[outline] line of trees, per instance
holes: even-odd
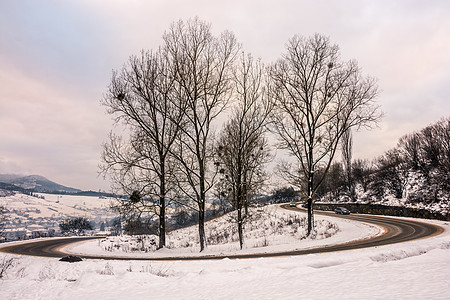
[[[140,56],[132,56],[120,71],[113,72],[111,83],[102,101],[117,123],[124,125],[129,131],[127,137],[111,133],[102,153],[101,173],[111,177],[116,193],[131,196],[117,201],[113,207],[129,220],[156,217],[159,221],[159,247],[165,247],[165,212],[168,205],[189,207],[198,213],[200,252],[206,247],[204,222],[207,195],[213,192],[213,187],[237,212],[237,223],[241,248],[243,243],[242,232],[245,220],[249,213],[248,207],[268,177],[264,166],[273,158],[266,135],[270,131],[278,137],[278,148],[286,150],[294,159],[294,163],[283,163],[279,169],[285,178],[301,189],[308,198],[308,234],[313,228],[313,199],[329,170],[343,136],[352,128],[371,127],[382,116],[374,102],[377,92],[376,80],[363,76],[355,61],[344,62],[340,61],[338,45],[332,45],[328,38],[317,34],[308,38],[296,36],[289,40],[286,53],[276,62],[266,66],[259,60],[243,52],[233,33],[226,31],[214,36],[210,25],[197,18],[173,23],[163,36],[163,43],[156,51],[142,51]],[[219,135],[215,136],[214,128],[227,118]]]
[[[243,54],[236,67],[234,80],[236,99],[228,121],[224,125],[217,142],[217,158],[216,165],[220,167],[221,181],[220,187],[226,188],[220,192],[232,203],[233,209],[237,211],[236,218],[240,248],[243,248],[243,226],[246,219],[249,215],[249,208],[253,195],[257,194],[267,179],[267,175],[264,169],[265,165],[273,159],[270,152],[266,135],[266,126],[272,106],[265,91],[265,80],[264,67],[260,60],[254,60],[252,56]]]
[[[420,203],[427,205],[448,202],[450,198],[450,117],[446,117],[435,123],[426,127],[418,132],[408,134],[400,138],[396,147],[387,151],[381,156],[372,161],[366,160],[356,160],[351,163],[351,170],[348,174],[344,163],[334,163],[325,182],[320,189],[318,196],[328,200],[335,200],[344,197],[351,201],[358,200],[368,202],[374,201],[378,202],[389,197],[396,199],[402,199],[411,204]],[[354,192],[358,186],[359,192]]]
[[[63,234],[74,234],[79,235],[83,234],[86,230],[93,230],[93,227],[89,220],[83,217],[78,217],[74,218],[70,218],[63,221],[59,224],[60,229]]]

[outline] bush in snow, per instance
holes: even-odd
[[[127,253],[136,252],[152,252],[157,250],[158,236],[154,235],[149,235],[127,236],[114,236],[103,239],[98,241],[100,247],[107,251],[114,252],[123,252]]]
[[[102,275],[113,275],[115,274],[113,270],[113,267],[108,263],[107,262],[104,268],[104,269],[99,272]]]
[[[0,262],[0,279],[4,278],[4,276],[6,276],[7,271],[15,265],[15,259],[11,257],[4,256]]]

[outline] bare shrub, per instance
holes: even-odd
[[[115,274],[113,270],[113,267],[108,263],[107,262],[104,268],[104,269],[99,272],[102,275],[113,275]]]
[[[146,266],[142,266],[141,273],[149,273],[159,277],[169,277],[170,274],[169,269],[170,271],[170,266],[166,264],[161,265],[158,267],[153,266],[152,264],[147,264]]]
[[[40,270],[38,277],[40,281],[43,281],[49,279],[55,279],[56,277],[56,273],[54,269],[51,266],[47,265]]]
[[[16,271],[16,278],[24,278],[26,276],[26,272],[24,271],[26,271],[25,267],[22,267]]]
[[[4,276],[6,276],[6,272],[16,264],[15,259],[11,257],[4,256],[0,262],[0,279],[3,279]]]

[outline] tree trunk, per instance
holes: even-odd
[[[200,187],[199,195],[200,199],[197,199],[199,210],[199,232],[200,250],[201,253],[206,247],[205,234],[205,204],[206,200],[205,181],[206,176],[205,171],[204,161],[200,156],[200,151],[198,148],[199,145],[197,143],[197,159],[200,167],[199,174],[199,189]]]
[[[239,240],[240,248],[242,251],[243,245],[243,232],[242,211],[242,207],[240,204],[238,210],[238,230]]]
[[[160,194],[159,203],[160,210],[159,213],[159,247],[157,248],[161,248],[165,247],[166,243],[166,234],[165,213],[166,205],[165,201],[166,191],[166,187],[165,168],[164,159],[161,153],[160,154],[160,163],[161,167],[160,184],[160,191],[159,196]]]
[[[200,201],[199,204],[199,223],[198,221],[199,230],[200,250],[201,253],[205,248],[206,244],[205,239],[205,201]]]
[[[310,235],[313,228],[313,213],[312,202],[312,198],[308,198],[307,206],[308,214],[308,221],[307,236],[309,236]]]
[[[243,246],[243,232],[242,227],[243,219],[242,215],[243,199],[242,175],[242,173],[241,161],[239,159],[238,161],[238,166],[236,182],[237,192],[236,199],[237,213],[238,233],[240,248],[241,250]],[[240,150],[238,155],[240,155],[241,151],[240,153]]]
[[[159,247],[157,248],[161,248],[165,247],[166,243],[166,236],[165,212],[165,198],[166,197],[162,196],[160,198],[160,203],[159,222]]]
[[[312,196],[313,192],[314,176],[314,172],[310,170],[309,174],[307,191],[308,195],[307,209],[308,211],[308,221],[307,236],[309,236],[310,235],[312,231],[314,226],[313,221],[313,203]],[[312,157],[312,154],[309,155]]]
[[[244,176],[243,191],[243,199],[245,212],[245,216],[248,216],[249,212],[248,211],[249,201],[248,197],[247,182],[247,172],[244,172]]]

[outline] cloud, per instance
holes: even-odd
[[[162,35],[172,22],[197,16],[211,23],[215,33],[228,29],[234,32],[247,51],[269,63],[275,60],[283,52],[287,40],[295,34],[308,36],[317,32],[327,35],[340,46],[343,60],[356,59],[364,73],[378,78],[381,92],[378,100],[386,114],[378,129],[356,134],[353,157],[373,158],[395,145],[398,138],[409,132],[417,130],[447,115],[450,110],[448,97],[450,90],[450,2],[446,1],[327,1],[296,1],[292,0],[272,1],[241,0],[219,1],[197,0],[120,1],[116,0],[26,1],[4,1],[0,3],[0,172],[14,172],[37,173],[64,184],[86,189],[107,188],[107,183],[97,179],[97,170],[102,144],[113,123],[99,102],[110,80],[111,70],[120,68],[130,55],[138,53],[142,49],[156,49],[162,42]]]
[[[50,81],[46,78],[34,78],[11,67],[7,68],[1,67],[0,72],[0,82],[2,82],[0,109],[0,156],[2,160],[0,167],[0,173],[39,173],[52,179],[68,185],[78,185],[85,188],[96,189],[96,177],[98,160],[100,156],[102,141],[111,126],[111,122],[99,103],[102,93],[78,91],[70,87]]]

